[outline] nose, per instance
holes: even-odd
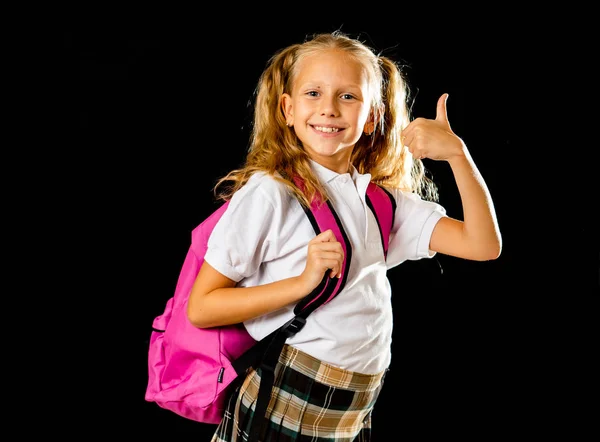
[[[337,97],[324,95],[323,96],[320,103],[321,104],[320,109],[320,115],[328,117],[334,117],[339,115],[338,103],[337,102]]]

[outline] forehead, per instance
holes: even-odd
[[[340,83],[362,87],[366,87],[368,80],[367,72],[363,64],[358,61],[357,59],[342,51],[333,49],[307,54],[299,59],[296,68],[295,82],[297,86],[306,83],[322,83],[329,84]]]

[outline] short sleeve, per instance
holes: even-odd
[[[434,227],[442,217],[447,216],[444,207],[435,202],[423,200],[418,194],[394,190],[393,194],[396,199],[397,205],[394,221],[394,225],[390,237],[390,243],[387,260],[388,268],[394,267],[407,260],[416,260],[433,257],[436,253],[429,249],[430,240]]]
[[[274,232],[277,232],[281,216],[277,215],[274,208],[272,195],[265,192],[263,188],[249,184],[237,192],[231,200],[225,212],[215,226],[208,240],[208,246],[205,256],[205,261],[225,276],[235,281],[239,281],[255,273],[263,261],[268,260],[269,252],[277,241]]]

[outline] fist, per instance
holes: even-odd
[[[307,291],[310,292],[320,284],[325,274],[332,278],[341,276],[342,269],[344,258],[344,252],[341,244],[336,238],[332,230],[329,229],[321,233],[311,240],[308,245],[306,266],[301,276],[301,280],[305,283]]]

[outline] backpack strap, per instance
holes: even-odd
[[[303,316],[305,318],[319,306],[328,302],[340,292],[346,284],[348,272],[352,257],[352,250],[348,236],[342,226],[341,222],[330,201],[322,203],[314,201],[310,209],[304,208],[305,212],[317,235],[329,229],[331,229],[342,246],[344,254],[340,278],[331,278],[328,270],[324,275],[322,281],[318,287],[311,293],[298,302],[294,310],[294,314]]]
[[[318,307],[329,301],[339,293],[345,285],[352,256],[352,249],[347,235],[337,214],[329,201],[324,203],[315,198],[310,208],[305,208],[305,212],[317,235],[330,228],[342,245],[344,252],[344,260],[342,268],[342,274],[340,278],[330,278],[327,271],[321,283],[308,295],[297,304],[294,310],[295,316],[285,324],[258,342],[232,364],[240,376],[249,367],[255,367],[260,376],[260,384],[258,392],[249,435],[249,442],[256,442],[264,428],[263,424],[270,398],[271,390],[274,383],[274,372],[280,354],[287,339],[293,336],[304,327],[308,315]],[[371,182],[367,188],[366,197],[367,204],[374,214],[377,221],[382,243],[385,258],[387,256],[389,237],[392,228],[396,205],[395,200],[391,194],[381,186]],[[296,179],[297,184],[302,184]]]
[[[305,212],[317,235],[330,228],[343,246],[344,252],[344,261],[342,267],[342,274],[340,278],[330,278],[329,272],[325,272],[321,283],[309,294],[302,299],[294,308],[295,317],[259,341],[231,364],[239,375],[245,372],[248,367],[255,367],[260,376],[260,384],[250,430],[248,442],[258,442],[260,434],[265,429],[263,425],[270,398],[271,390],[274,383],[274,371],[281,352],[288,338],[292,337],[304,327],[308,315],[317,308],[335,297],[345,286],[352,253],[349,240],[337,214],[329,201],[324,203],[315,198],[310,208],[304,207]]]
[[[273,370],[286,340],[302,329],[309,314],[317,308],[335,297],[345,286],[352,253],[350,242],[338,216],[330,202],[323,203],[315,199],[310,208],[303,207],[316,235],[328,229],[332,230],[341,243],[344,250],[344,261],[342,267],[342,274],[340,278],[331,278],[326,271],[321,282],[314,290],[297,303],[294,309],[295,316],[289,321],[263,338],[233,362],[233,366],[238,374],[244,373],[248,367],[255,367],[259,364],[264,369],[262,377],[266,375],[265,371]],[[261,376],[261,385],[263,385]]]
[[[386,259],[389,246],[389,238],[393,225],[395,212],[397,205],[393,195],[386,189],[373,182],[370,182],[367,188],[366,195],[366,202],[374,214],[378,224],[384,252]]]

